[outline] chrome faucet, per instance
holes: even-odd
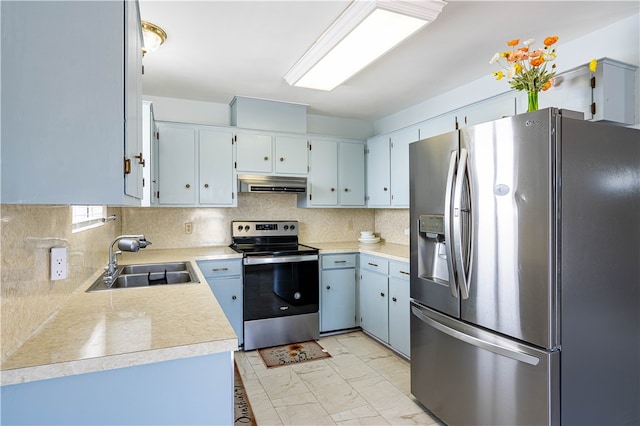
[[[103,278],[105,285],[110,288],[118,275],[117,256],[123,252],[121,251],[133,252],[137,252],[140,248],[144,248],[151,244],[151,242],[147,241],[144,235],[120,235],[109,245],[109,261],[107,265],[104,269],[106,271]],[[118,242],[118,251],[114,252],[113,248],[116,242]]]

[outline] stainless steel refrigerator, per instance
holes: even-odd
[[[473,126],[410,144],[411,368],[411,392],[430,411],[449,425],[640,424],[640,130],[584,121],[575,113],[550,108]]]

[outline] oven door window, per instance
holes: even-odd
[[[244,266],[244,321],[318,312],[319,300],[319,283],[318,260],[298,262],[249,265]]]

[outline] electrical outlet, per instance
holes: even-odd
[[[185,225],[185,234],[191,234],[193,230],[193,227],[192,222],[186,222]]]
[[[410,228],[405,228],[404,230],[404,234],[406,235],[410,235]]]
[[[51,255],[50,258],[50,262],[51,280],[61,280],[67,278],[67,247],[53,247],[50,251]]]

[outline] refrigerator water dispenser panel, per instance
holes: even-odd
[[[420,232],[425,232],[429,237],[429,234],[436,234],[444,235],[444,215],[421,215],[419,219],[419,228]],[[435,235],[430,238],[436,238]]]
[[[444,215],[419,215],[419,234],[418,242],[419,246],[420,260],[418,266],[418,275],[420,279],[425,279],[444,286],[448,286],[449,274],[448,275],[446,248],[444,219]]]

